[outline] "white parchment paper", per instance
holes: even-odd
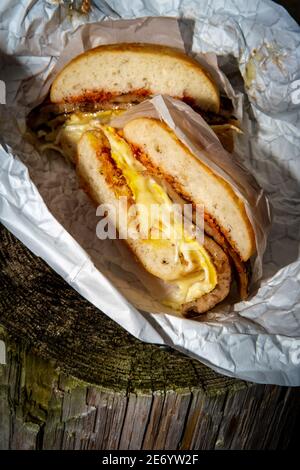
[[[240,2],[202,1],[137,1],[95,1],[89,17],[68,13],[64,6],[52,1],[3,0],[0,7],[1,80],[5,81],[7,89],[7,105],[0,108],[0,220],[34,252],[42,257],[82,295],[134,335],[144,341],[167,344],[196,358],[221,373],[257,382],[300,386],[300,264],[298,256],[300,218],[299,161],[300,136],[298,131],[300,114],[299,102],[300,70],[299,28],[282,8],[268,1]],[[39,155],[23,137],[25,115],[29,109],[41,100],[56,70],[63,66],[62,55],[71,57],[75,48],[89,48],[105,42],[121,42],[134,35],[136,41],[163,43],[182,47],[180,32],[184,37],[186,50],[193,55],[200,52],[216,53],[230,81],[223,77],[223,88],[232,93],[245,133],[237,139],[236,146],[239,157],[268,194],[273,206],[274,220],[263,264],[264,272],[261,284],[247,301],[219,306],[202,322],[184,319],[166,313],[151,299],[142,282],[137,282],[138,272],[129,272],[123,247],[117,242],[96,240],[95,228],[98,221],[95,210],[79,187],[73,169],[57,154],[50,159],[44,155]],[[117,26],[111,19],[159,16],[180,17],[179,29],[175,20],[162,32],[157,19],[147,18]],[[140,303],[141,293],[144,293],[142,309]]]

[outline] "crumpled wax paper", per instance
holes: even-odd
[[[35,253],[43,258],[82,295],[134,335],[144,341],[169,345],[199,360],[223,374],[261,383],[300,385],[300,265],[298,251],[300,218],[299,169],[300,73],[299,27],[281,7],[269,1],[240,2],[202,1],[120,1],[95,1],[88,17],[67,11],[65,6],[52,1],[3,0],[0,7],[1,80],[5,80],[7,91],[7,104],[0,107],[0,221]],[[245,133],[236,139],[236,151],[244,165],[255,177],[268,196],[273,208],[273,223],[263,263],[263,277],[259,288],[254,290],[248,301],[218,307],[201,321],[188,320],[155,310],[150,296],[139,309],[140,292],[146,292],[143,282],[137,283],[136,274],[127,270],[125,248],[113,240],[95,243],[95,228],[98,221],[93,206],[79,188],[73,169],[58,155],[39,155],[23,137],[25,115],[30,107],[39,102],[51,80],[51,74],[57,67],[63,51],[73,53],[72,39],[82,24],[89,23],[89,34],[80,38],[87,48],[100,44],[108,35],[112,42],[124,41],[133,34],[136,41],[159,42],[180,47],[180,35],[169,37],[168,32],[175,33],[174,25],[160,35],[151,33],[157,25],[156,19],[141,20],[138,26],[134,23],[122,29],[109,22],[102,37],[95,22],[113,19],[157,16],[180,17],[179,28],[189,53],[217,53],[219,64],[229,79],[236,98],[236,104]],[[57,184],[57,170],[65,184]],[[224,88],[230,86],[224,78]]]

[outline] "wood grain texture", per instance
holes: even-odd
[[[199,362],[170,349],[140,342],[83,299],[41,260],[35,256],[5,229],[0,227],[0,337],[5,339],[7,350],[7,364],[0,366],[0,449],[27,449],[239,449],[286,448],[291,440],[300,411],[297,389],[251,384],[219,375]]]

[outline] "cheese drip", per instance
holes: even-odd
[[[182,304],[192,301],[212,291],[217,283],[217,273],[208,253],[195,237],[184,229],[182,221],[179,222],[174,213],[174,205],[164,188],[152,177],[147,173],[145,168],[134,156],[130,146],[112,127],[106,126],[101,127],[110,144],[111,150],[111,156],[123,174],[132,192],[135,204],[139,206],[133,222],[128,218],[128,228],[130,233],[131,224],[138,225],[143,243],[154,244],[157,250],[168,247],[175,253],[174,263],[181,263],[180,276],[175,279],[163,279],[174,286],[167,298],[163,300],[164,304],[178,310]],[[151,205],[155,205],[160,209],[154,212],[155,218],[151,212]]]

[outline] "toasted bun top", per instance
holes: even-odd
[[[175,190],[192,202],[204,206],[204,210],[216,223],[228,241],[244,262],[255,252],[255,239],[252,226],[247,216],[244,204],[225,180],[217,175],[209,168],[191,153],[189,149],[182,144],[171,130],[163,123],[157,120],[148,118],[138,118],[127,123],[124,128],[124,136],[128,142],[137,147],[146,155],[143,164],[147,163],[151,166],[157,167],[159,172],[173,185]]]
[[[198,106],[204,110],[219,112],[220,103],[219,92],[209,73],[202,68],[199,63],[178,50],[164,46],[144,44],[128,44],[127,43],[100,46],[87,51],[76,57],[64,67],[53,82],[50,93],[50,98],[53,103],[70,103],[86,101],[101,101],[113,99],[114,97],[126,94],[135,94],[139,96],[147,97],[157,94],[167,94],[173,97],[185,100]]]

